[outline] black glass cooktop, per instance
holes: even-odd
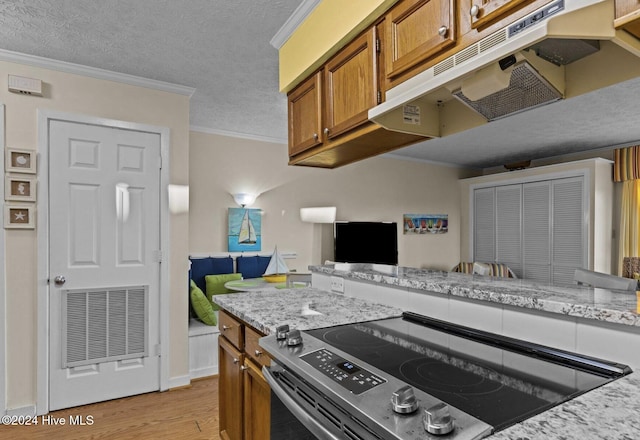
[[[363,361],[493,426],[498,431],[614,379],[608,371],[585,371],[585,366],[572,360],[573,365],[559,364],[564,360],[554,357],[558,351],[551,349],[551,356],[543,348],[541,353],[535,353],[542,346],[525,345],[528,355],[516,352],[513,344],[518,345],[518,341],[470,329],[472,334],[455,335],[449,332],[452,328],[463,328],[446,323],[445,328],[417,323],[410,319],[394,318],[384,320],[306,331],[311,335],[353,356],[352,361]],[[442,322],[425,318],[432,324]],[[480,335],[481,341],[469,339]]]

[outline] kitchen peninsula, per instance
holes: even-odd
[[[476,315],[488,314],[488,319],[470,318],[466,325],[492,327],[485,322],[501,317],[490,331],[496,331],[496,326],[503,327],[511,336],[527,339],[511,329],[511,321],[517,320],[522,334],[534,335],[537,342],[629,364],[635,371],[640,364],[608,355],[613,345],[621,352],[634,352],[640,338],[640,323],[634,294],[601,291],[596,289],[529,285],[525,280],[507,280],[398,267],[397,274],[385,274],[369,266],[351,267],[349,271],[336,270],[334,266],[313,266],[314,288],[232,294],[216,297],[215,301],[225,310],[265,334],[273,334],[277,325],[287,323],[293,328],[305,329],[397,316],[402,308],[437,317],[461,320],[465,311],[476,309]],[[640,411],[640,379],[633,373],[495,434],[490,438],[505,439],[631,439],[640,429],[640,421],[637,416]],[[602,354],[585,353],[579,349],[587,346],[576,342],[584,332],[596,337],[591,350],[603,349]],[[332,275],[343,279],[344,294],[329,292]],[[443,304],[455,297],[461,304]],[[617,339],[603,340],[609,334]],[[367,297],[367,291],[371,297],[366,299],[351,296]],[[559,331],[573,333],[567,336]],[[597,322],[597,331],[592,330]]]

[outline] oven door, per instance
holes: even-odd
[[[271,439],[286,440],[339,440],[339,437],[336,436],[321,424],[298,403],[295,398],[291,396],[285,385],[280,382],[268,367],[263,367],[262,371],[266,381],[268,382],[271,388]]]
[[[363,440],[381,440],[379,436],[355,422],[353,418],[340,409],[309,384],[273,361],[270,367],[263,366],[262,372],[272,391],[271,400],[271,438],[281,440],[312,440],[316,439],[325,440],[342,440],[346,439]]]

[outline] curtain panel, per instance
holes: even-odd
[[[622,275],[624,264],[624,259],[631,257],[640,257],[640,145],[614,150],[614,182],[622,182],[622,194],[620,218],[619,233],[618,260],[618,269],[619,275]]]
[[[640,179],[640,145],[624,148],[614,150],[614,182],[620,182],[631,180]]]
[[[620,220],[618,267],[619,275],[622,275],[623,263],[625,257],[636,257],[640,256],[640,180],[628,180],[623,182],[622,201]]]

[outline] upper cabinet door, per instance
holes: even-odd
[[[326,64],[324,70],[325,74],[326,94],[325,109],[326,113],[324,134],[329,140],[358,126],[364,122],[368,121],[368,110],[377,105],[379,89],[377,75],[376,29],[373,27],[345,47]]]
[[[470,14],[471,22],[471,27],[475,29],[487,24],[497,21],[502,15],[511,13],[513,9],[519,6],[534,2],[535,0],[471,0],[471,5],[468,13]]]
[[[614,24],[616,29],[622,28],[636,37],[640,38],[640,0],[616,0],[615,5],[615,19]]]
[[[402,0],[385,16],[385,26],[386,42],[384,46],[387,78],[391,78],[400,74],[441,51],[455,44],[456,38],[456,19],[455,0]]]
[[[289,155],[293,156],[306,150],[322,143],[322,135],[321,131],[323,126],[322,119],[322,72],[320,71],[302,83],[288,94],[288,123]]]

